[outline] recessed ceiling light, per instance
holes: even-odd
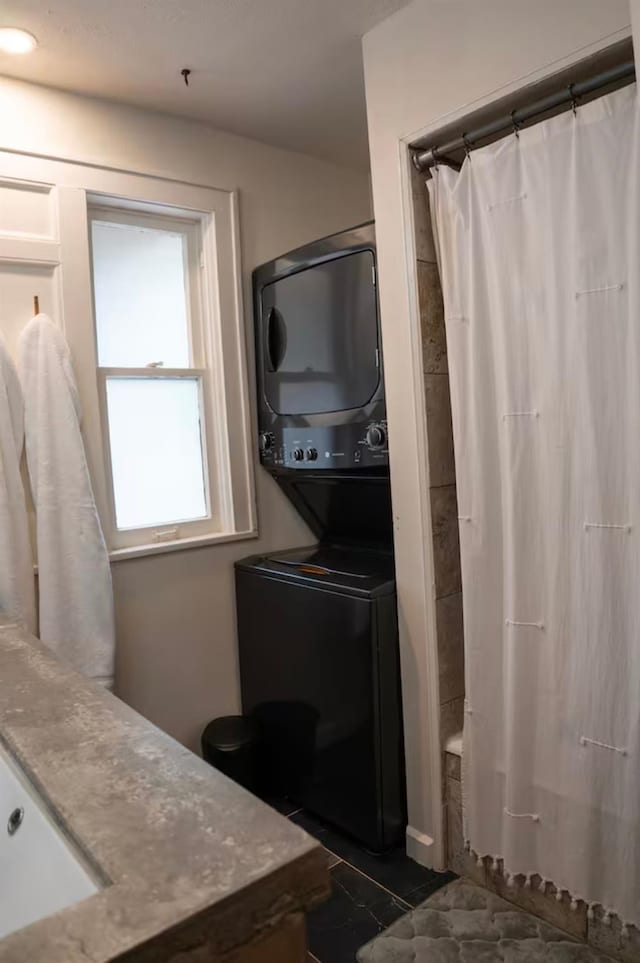
[[[25,54],[34,50],[37,45],[37,40],[32,34],[22,29],[9,27],[2,27],[0,30],[0,51],[9,54]]]

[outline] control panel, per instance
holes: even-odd
[[[287,426],[278,431],[264,431],[258,436],[261,460],[265,467],[301,469],[316,469],[349,470],[360,467],[384,466],[388,464],[388,437],[386,420],[379,420],[366,423],[362,422],[329,427],[309,426],[302,427]]]

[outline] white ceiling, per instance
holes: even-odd
[[[0,26],[20,26],[35,34],[40,44],[34,53],[21,57],[0,54],[0,74],[203,120],[221,129],[363,169],[368,163],[365,107],[360,37],[375,24],[406,4],[407,0],[48,0],[1,0]],[[179,70],[184,67],[192,68],[189,88],[185,87]]]

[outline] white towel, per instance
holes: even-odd
[[[33,562],[24,490],[20,469],[20,463],[24,440],[24,415],[23,398],[17,372],[4,341],[0,336],[0,611],[23,621],[31,632],[36,632],[36,616]]]
[[[68,346],[61,331],[45,314],[39,314],[26,325],[19,339],[20,368],[25,402],[25,427],[27,462],[36,511],[39,584],[39,610],[40,638],[60,657],[88,676],[108,686],[113,684],[115,637],[112,586],[109,560],[92,489],[80,427],[80,404]]]

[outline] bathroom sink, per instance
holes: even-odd
[[[77,848],[61,831],[45,801],[38,793],[14,758],[0,746],[0,939],[10,933],[93,895],[101,889]]]

